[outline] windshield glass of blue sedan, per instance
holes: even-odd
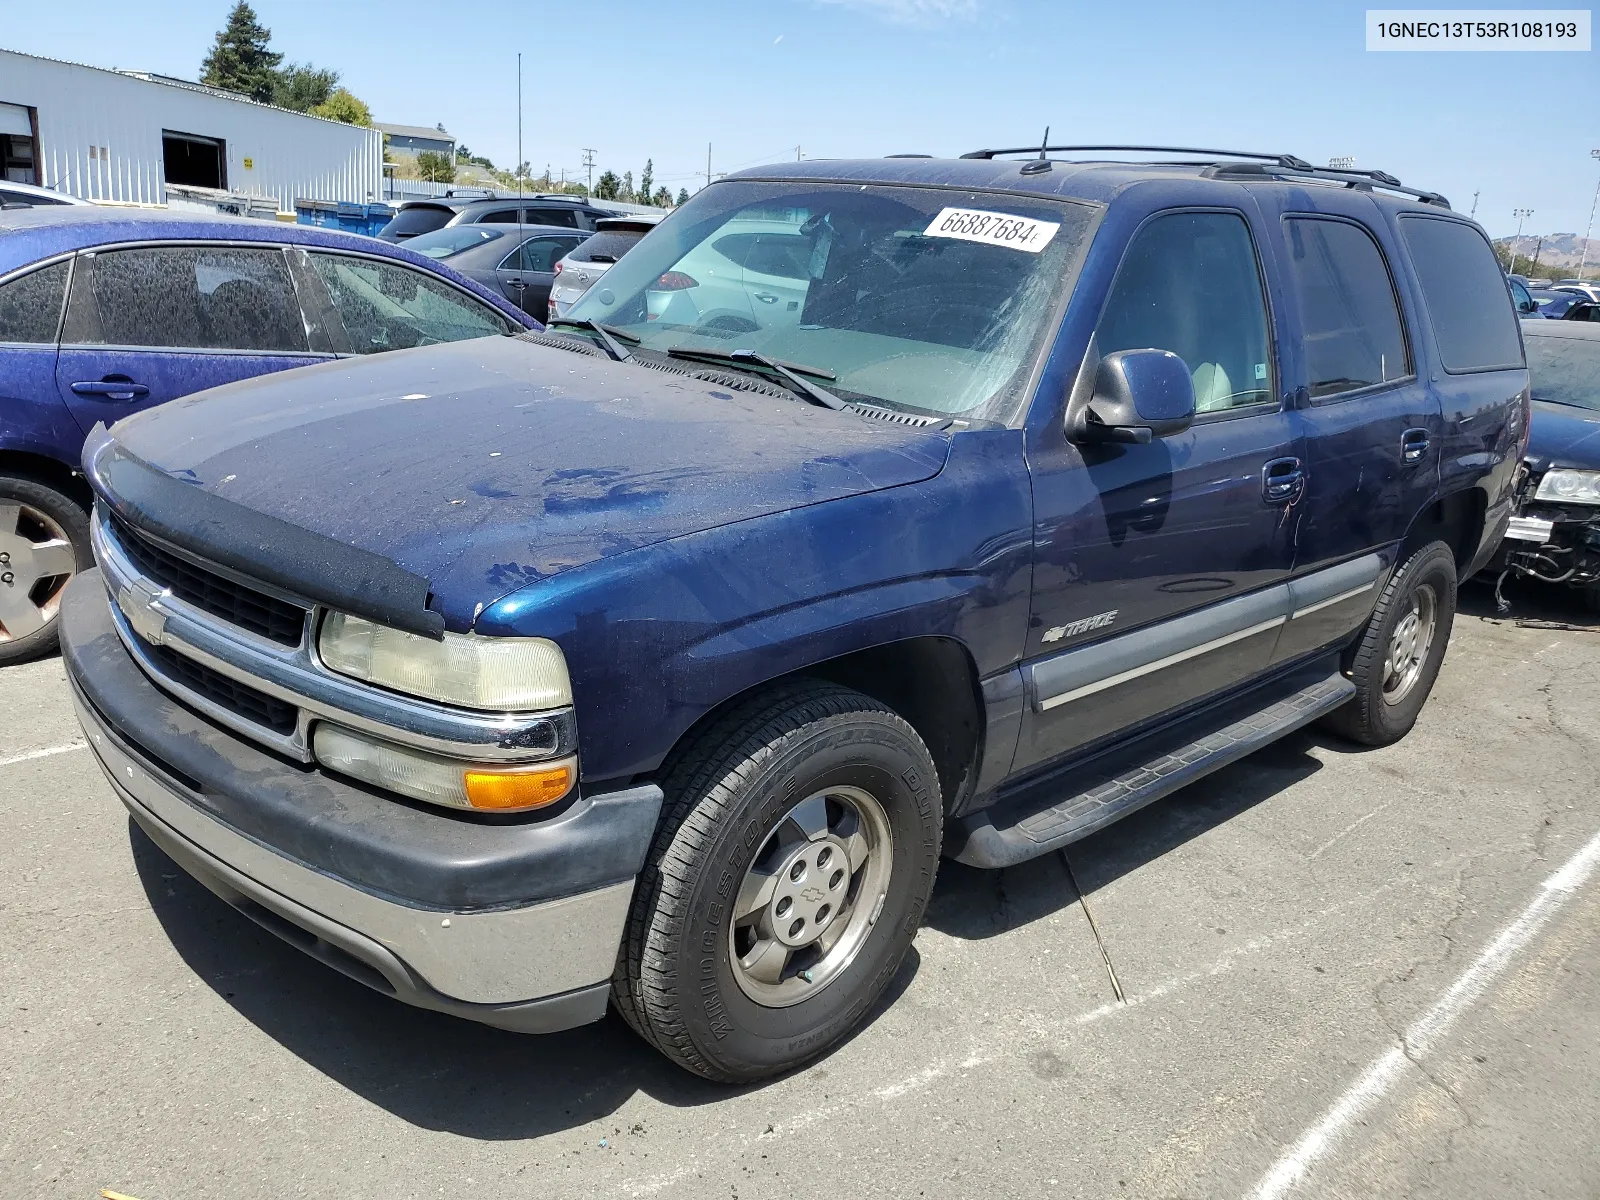
[[[810,185],[728,182],[707,189],[650,234],[576,304],[571,315],[623,328],[651,352],[680,347],[726,351],[738,348],[832,372],[826,386],[842,395],[914,411],[1008,421],[1017,415],[1027,374],[1096,215],[1093,206],[1032,197],[883,186]]]
[[[1533,398],[1565,405],[1600,411],[1600,340],[1551,336],[1530,336],[1525,339]]]

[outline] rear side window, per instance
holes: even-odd
[[[1228,213],[1173,213],[1153,219],[1138,232],[1124,256],[1095,334],[1099,353],[1154,347],[1183,357],[1193,379],[1197,413],[1216,412],[1266,403],[1273,399],[1266,306],[1252,236],[1243,218]]]
[[[713,242],[711,247],[724,257],[750,271],[775,277],[803,281],[809,278],[810,241],[799,234],[753,233],[730,233]]]
[[[1301,313],[1310,397],[1328,396],[1404,378],[1412,373],[1390,274],[1380,249],[1368,232],[1349,222],[1296,217],[1285,220],[1291,274]]]
[[[63,339],[71,344],[99,344],[136,347],[224,349],[269,352],[304,352],[309,348],[303,319],[282,251],[199,246],[128,249],[80,256]]]
[[[568,207],[529,209],[526,213],[527,223],[570,227],[576,228],[578,224],[576,209]]]
[[[1476,229],[1460,222],[1422,217],[1401,217],[1400,225],[1417,273],[1442,364],[1448,372],[1459,373],[1522,367],[1523,358],[1516,318],[1498,264],[1488,243]]]
[[[69,262],[62,261],[33,271],[0,287],[0,343],[55,344],[67,283]]]
[[[518,216],[520,211],[514,207],[487,212],[479,218],[479,223],[516,224],[523,219]]]

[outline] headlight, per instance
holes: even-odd
[[[516,767],[472,764],[404,747],[321,721],[314,730],[313,747],[319,764],[384,789],[443,806],[476,811],[524,811],[554,804],[569,793],[576,778],[575,758]]]
[[[1600,504],[1600,472],[1565,469],[1553,469],[1545,473],[1538,486],[1534,499],[1562,503],[1589,504]]]
[[[526,711],[565,707],[573,702],[564,656],[556,643],[540,638],[493,638],[445,633],[440,642],[336,611],[324,620],[317,648],[324,663],[332,670],[404,693],[471,708],[495,711]]]

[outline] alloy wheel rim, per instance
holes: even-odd
[[[0,644],[17,641],[47,626],[57,615],[62,592],[77,570],[76,553],[65,531],[55,519],[37,507],[13,500],[0,499]]]
[[[774,1008],[790,1007],[816,994],[850,966],[865,943],[886,899],[893,858],[892,832],[883,806],[870,792],[852,785],[818,791],[794,805],[759,847],[745,873],[729,915],[727,935],[733,974],[742,992],[758,1004]]]
[[[1397,623],[1389,641],[1384,664],[1383,695],[1386,702],[1393,704],[1401,702],[1412,691],[1421,675],[1431,646],[1437,621],[1437,600],[1435,590],[1429,585],[1421,585],[1412,593],[1409,607]]]

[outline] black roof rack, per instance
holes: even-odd
[[[1380,170],[1359,170],[1352,168],[1322,168],[1292,154],[1259,153],[1186,147],[1140,145],[1048,145],[1041,147],[1026,147],[978,150],[960,155],[962,159],[992,159],[1001,155],[1020,154],[1042,155],[1053,152],[1121,152],[1166,153],[1206,156],[1204,163],[1187,163],[1182,165],[1210,165],[1212,178],[1278,178],[1298,176],[1324,179],[1357,188],[1379,187],[1413,197],[1423,203],[1449,208],[1449,200],[1439,193],[1406,187],[1393,175]],[[1245,161],[1214,161],[1219,158]]]

